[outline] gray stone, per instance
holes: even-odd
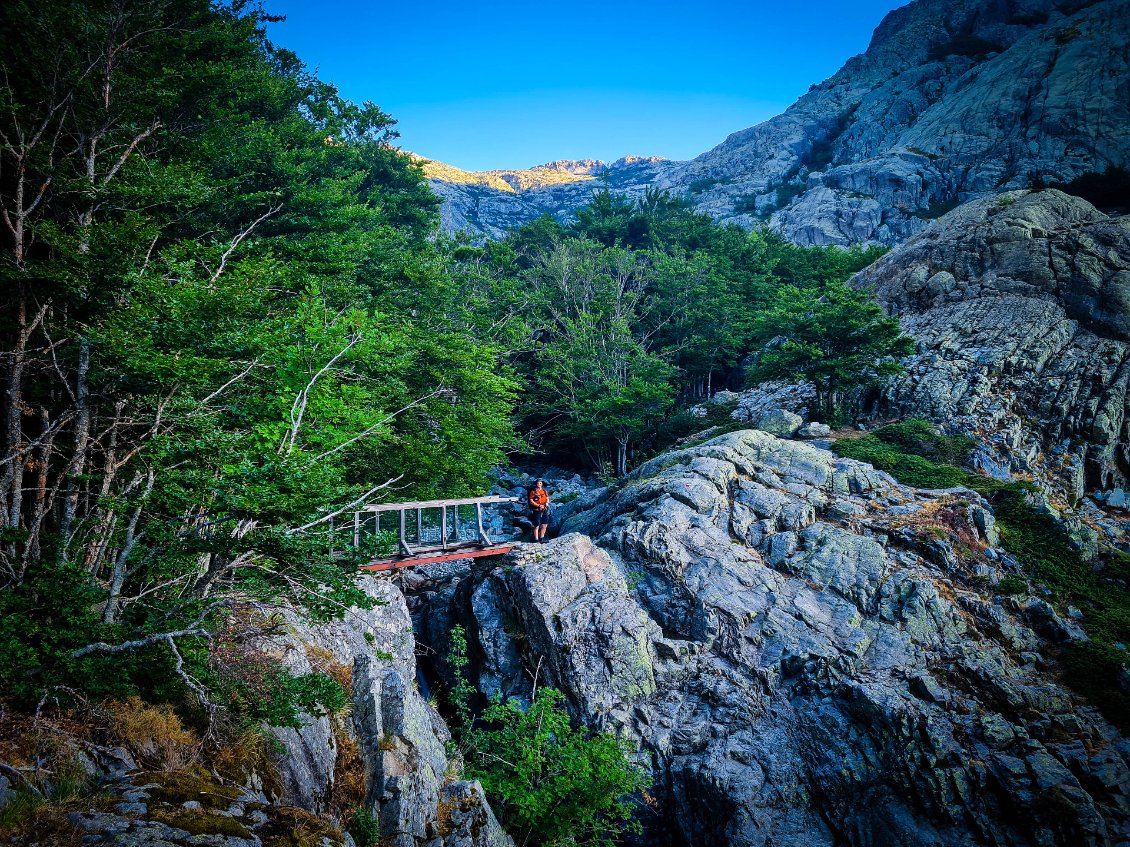
[[[949,695],[932,676],[925,674],[911,678],[909,686],[911,693],[923,700],[933,703],[941,703],[949,700]]]
[[[981,443],[973,464],[997,478],[1034,477],[1065,503],[1080,505],[1087,490],[1113,491],[1104,499],[1109,508],[1119,488],[1130,484],[1130,423],[1126,361],[1130,361],[1130,305],[1115,296],[1124,272],[1130,272],[1130,230],[1125,219],[1110,218],[1081,199],[1055,191],[1011,192],[1006,206],[991,198],[973,201],[942,218],[856,276],[853,284],[869,287],[917,341],[917,352],[905,361],[905,373],[889,382],[882,393],[882,413],[902,417],[925,417],[977,436]],[[923,266],[969,283],[941,302],[928,291],[906,288],[907,273]],[[1068,527],[1078,537],[1081,550],[1097,551],[1097,536],[1085,522]]]
[[[794,413],[778,409],[764,413],[758,418],[755,424],[757,429],[782,437],[790,437],[795,434],[804,422],[802,417]]]
[[[800,427],[796,433],[797,437],[808,439],[824,438],[830,435],[832,431],[831,427],[825,424],[817,422],[809,422]]]
[[[478,679],[514,679],[528,698],[533,675],[563,691],[573,716],[595,729],[615,732],[640,750],[639,761],[652,768],[659,816],[643,815],[644,843],[830,845],[837,843],[950,847],[972,843],[1061,843],[1062,808],[1070,808],[1080,844],[1105,844],[1126,833],[1127,796],[1104,787],[1120,778],[1130,753],[1115,730],[1061,689],[1038,652],[1047,645],[1024,619],[1056,641],[1063,633],[1046,601],[1002,606],[961,568],[922,555],[933,535],[876,505],[894,502],[945,508],[972,531],[984,501],[972,490],[915,491],[868,467],[805,444],[749,429],[658,457],[569,519],[565,536],[543,545],[520,547],[497,566],[487,565],[444,602],[480,643],[493,643],[489,630],[506,618],[515,630],[505,650],[489,649]],[[1065,807],[1047,803],[1047,791],[1061,792]],[[525,673],[516,675],[508,664],[517,657]],[[807,524],[818,503],[820,519]]]

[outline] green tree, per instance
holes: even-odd
[[[888,316],[868,291],[854,288],[844,282],[835,282],[819,288],[782,287],[777,291],[770,307],[755,319],[755,333],[768,344],[757,356],[756,364],[749,370],[749,380],[754,383],[772,379],[807,380],[815,386],[818,400],[829,420],[834,418],[837,401],[846,390],[876,383],[879,379],[901,372],[902,366],[894,357],[911,353],[914,341],[902,333],[898,318]]]
[[[517,843],[541,845],[587,845],[611,847],[625,831],[640,832],[639,823],[633,820],[634,804],[629,797],[650,785],[646,772],[630,760],[631,751],[623,740],[610,733],[596,733],[574,728],[562,704],[563,695],[552,688],[539,689],[528,709],[513,700],[492,703],[480,717],[488,728],[478,728],[465,735],[468,774],[480,780],[494,808]]]
[[[448,257],[433,241],[437,203],[418,168],[394,148],[393,120],[372,104],[351,104],[264,37],[265,16],[255,5],[161,0],[15,3],[0,8],[5,86],[0,92],[0,206],[5,224],[0,262],[0,337],[5,385],[0,402],[0,596],[8,615],[0,626],[0,673],[26,698],[63,685],[98,693],[177,689],[212,708],[248,675],[223,663],[257,662],[249,641],[222,651],[217,633],[252,609],[291,604],[318,618],[368,600],[352,581],[361,550],[343,559],[327,555],[330,518],[353,504],[394,494],[462,493],[476,488],[513,438],[509,416],[515,390],[496,346],[463,307]],[[298,684],[272,677],[264,682],[294,704],[330,696],[317,679]]]
[[[533,314],[541,316],[532,382],[533,411],[560,421],[556,428],[560,435],[581,444],[597,467],[610,456],[619,475],[626,474],[632,447],[650,423],[660,418],[673,399],[673,369],[654,349],[654,334],[647,322],[657,303],[648,291],[649,268],[645,258],[622,248],[604,248],[588,240],[570,239],[558,242],[548,251],[539,255],[535,265],[521,275],[522,282],[534,295]]]

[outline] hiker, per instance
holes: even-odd
[[[549,496],[544,486],[544,479],[538,478],[534,487],[529,491],[528,499],[533,527],[533,541],[538,542],[543,541],[549,522]]]

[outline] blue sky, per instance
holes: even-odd
[[[319,0],[265,0],[267,11],[288,17],[268,30],[273,41],[292,50],[353,101],[371,100],[398,120],[402,148],[466,169],[521,168],[560,158],[614,159],[629,154],[689,159],[722,141],[727,135],[779,113],[815,83],[834,73],[847,58],[866,49],[872,31],[886,13],[903,3],[893,0],[808,0],[782,4],[765,0],[708,0],[698,3],[577,2],[566,5],[512,2],[457,3],[444,0]]]

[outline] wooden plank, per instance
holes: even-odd
[[[368,504],[362,510],[375,513],[413,509],[436,508],[447,506],[471,505],[476,503],[487,504],[508,503],[519,502],[521,498],[498,496],[487,496],[483,497],[464,498],[396,503]]]
[[[413,558],[375,561],[367,565],[360,566],[360,570],[377,571],[386,571],[461,559],[501,555],[511,551],[515,545],[511,544],[504,544],[495,547],[447,553],[439,555],[423,556],[418,555]]]

